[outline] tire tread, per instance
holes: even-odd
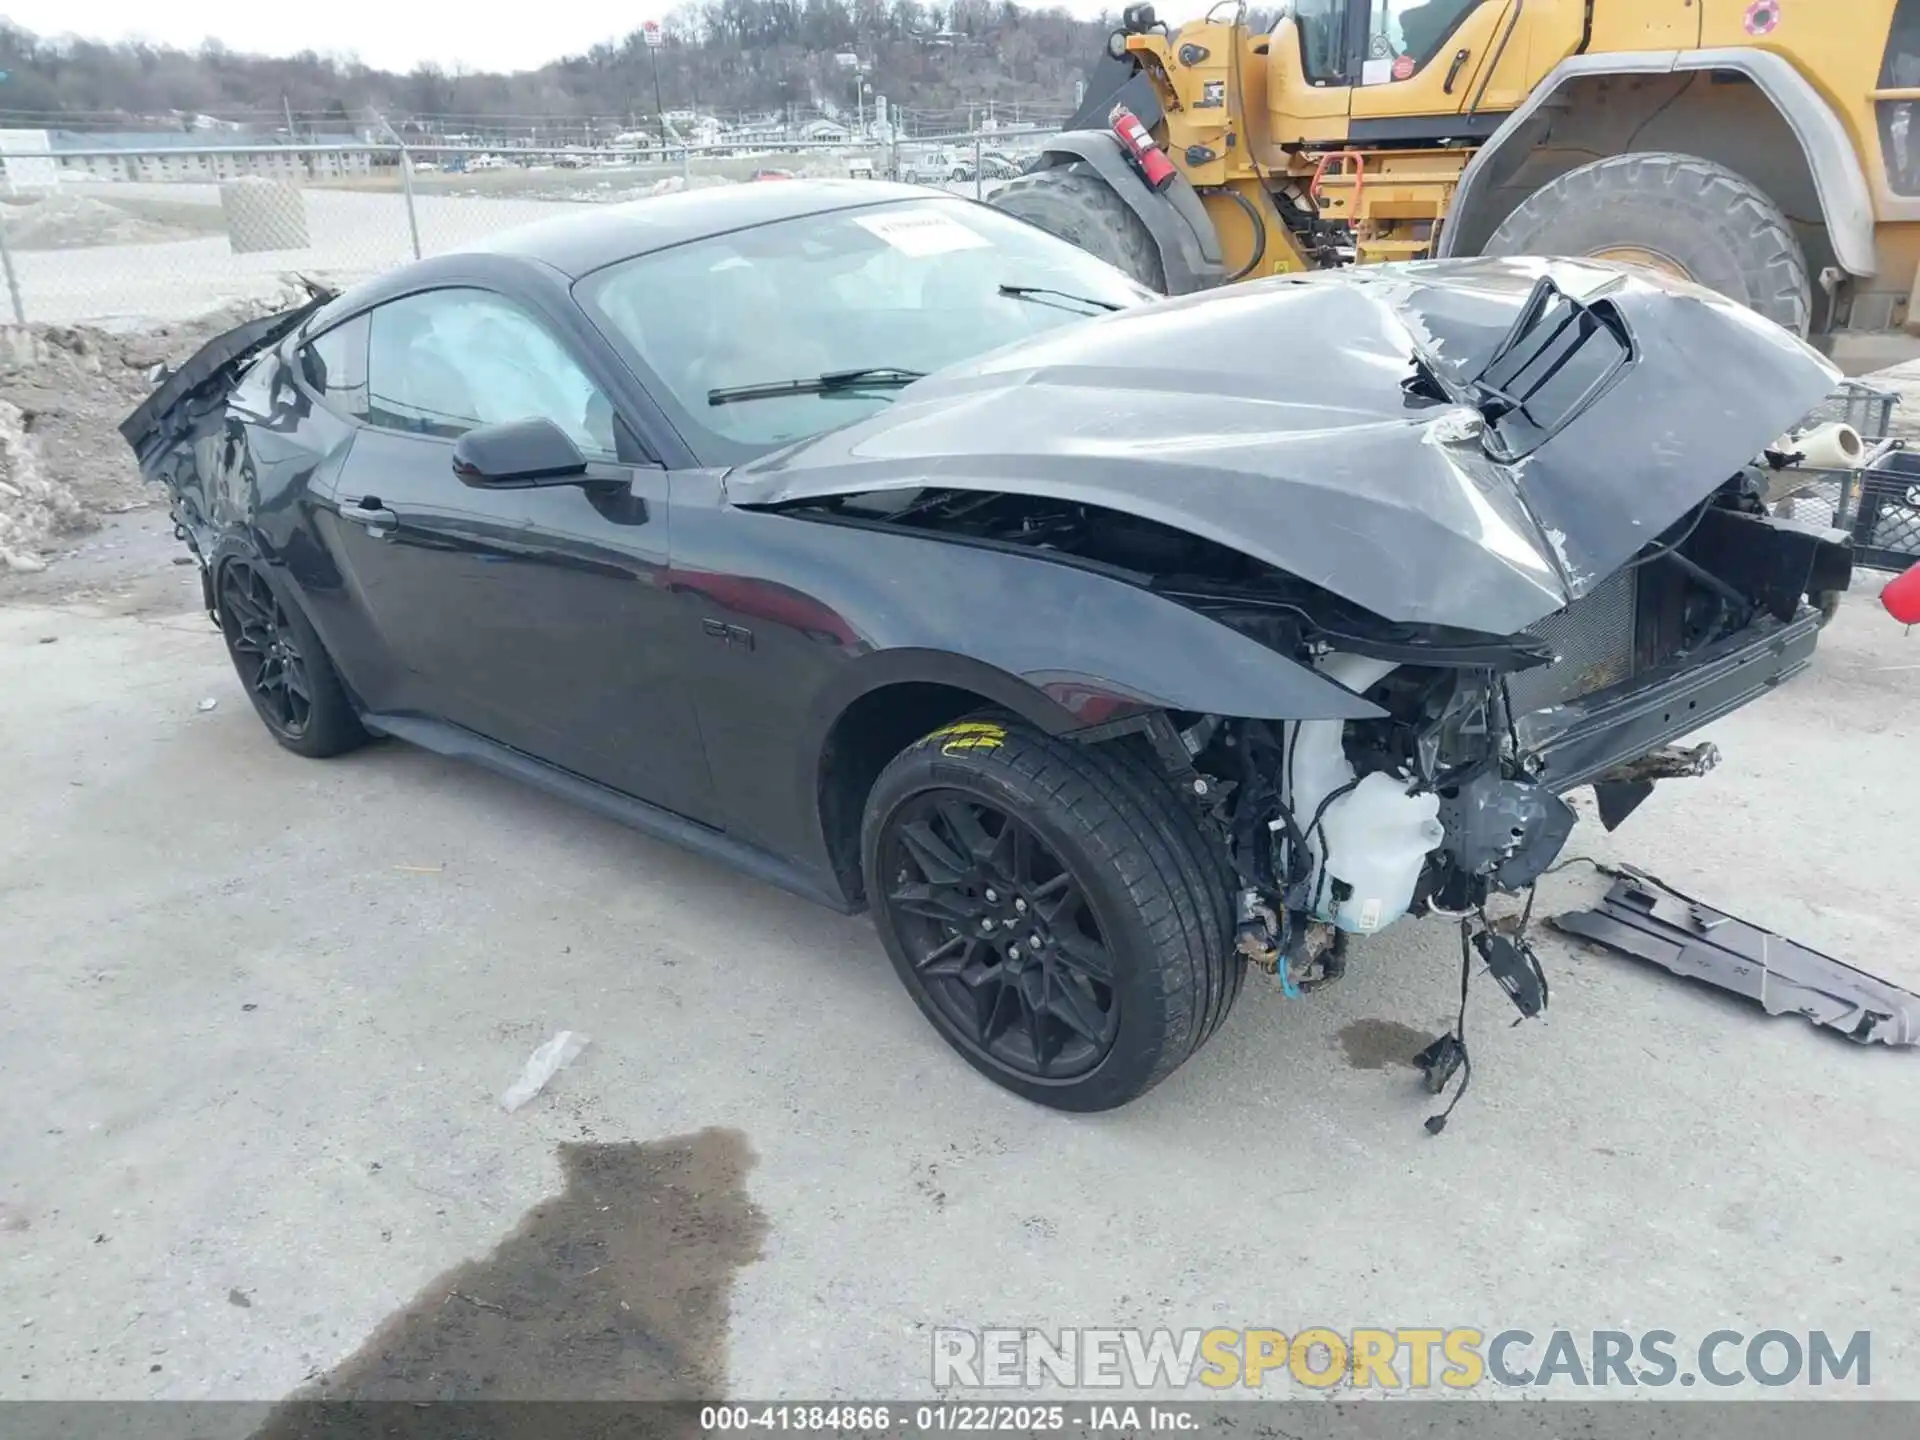
[[[1003,768],[1074,823],[1076,838],[1092,860],[1115,877],[1143,932],[1151,961],[1145,978],[1161,1014],[1158,1040],[1143,1072],[1121,1092],[1105,1095],[1093,1109],[1122,1104],[1158,1084],[1201,1048],[1219,1029],[1239,993],[1244,967],[1231,945],[1230,892],[1226,887],[1224,856],[1216,856],[1195,812],[1148,759],[1124,740],[1089,746],[1047,735],[1010,716],[995,712],[968,717],[1005,726],[1005,738],[995,751],[971,752],[965,764]],[[911,744],[888,768],[931,763],[932,771],[956,762],[941,756],[941,731]],[[878,817],[868,808],[866,853],[873,854],[872,832]]]
[[[1676,152],[1629,152],[1580,166],[1542,185],[1501,222],[1483,248],[1488,255],[1565,254],[1551,237],[1586,215],[1601,213],[1631,197],[1657,195],[1679,215],[1706,217],[1709,224],[1723,217],[1737,217],[1728,239],[1746,294],[1731,296],[1797,334],[1807,334],[1813,313],[1806,258],[1786,216],[1765,192],[1731,169],[1700,157]],[[1616,243],[1631,246],[1637,239],[1624,233]]]

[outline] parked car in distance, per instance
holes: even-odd
[[[1805,595],[1846,582],[1845,549],[1766,516],[1751,460],[1829,391],[1835,372],[1807,347],[1749,312],[1685,284],[1602,263],[1475,260],[1288,277],[1165,302],[1067,242],[973,201],[877,182],[803,180],[692,191],[551,219],[227,331],[164,381],[121,427],[146,475],[165,485],[239,679],[270,734],[296,755],[334,757],[382,734],[489,765],[843,911],[870,909],[898,977],[936,1030],[968,1063],[1018,1094],[1071,1111],[1119,1106],[1166,1077],[1221,1028],[1252,964],[1282,977],[1428,908],[1468,915],[1546,872],[1573,828],[1565,792],[1596,783],[1613,817],[1645,798],[1621,768],[1764,694],[1808,664],[1820,627]]]

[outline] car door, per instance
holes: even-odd
[[[453,285],[401,297],[369,312],[366,430],[333,500],[342,565],[373,629],[406,674],[406,684],[393,687],[407,710],[440,718],[626,793],[696,817],[707,809],[704,761],[689,703],[674,675],[670,597],[665,588],[668,495],[665,471],[646,463],[587,360],[530,307],[488,289]],[[462,484],[451,467],[455,439],[477,426],[530,418],[550,419],[571,437],[592,464],[580,483],[528,489],[481,489]]]
[[[451,468],[452,440],[476,422],[458,372],[432,342],[432,318],[441,296],[471,292],[436,291],[392,301],[341,326],[364,347],[360,423],[350,463],[312,486],[316,528],[333,554],[347,597],[348,621],[358,629],[354,653],[376,657],[354,680],[363,703],[375,712],[428,715],[495,737],[502,723],[490,702],[506,686],[475,617],[487,611],[499,568],[511,562],[525,541],[526,493],[475,489],[459,483]],[[319,350],[329,337],[317,337],[310,349]]]

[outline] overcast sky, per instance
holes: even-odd
[[[397,0],[329,0],[323,4],[301,4],[294,0],[191,0],[185,4],[161,5],[149,0],[0,0],[0,14],[43,37],[74,33],[100,39],[141,38],[192,49],[211,36],[233,50],[279,55],[311,49],[324,53],[354,53],[371,66],[403,71],[424,60],[482,70],[526,69],[625,34],[672,8],[663,2],[655,10],[610,0],[578,0],[540,7],[513,5],[447,7]],[[1165,0],[1157,7],[1164,18],[1178,20],[1203,10],[1205,0]],[[1087,17],[1119,6],[1119,0],[1061,0],[1070,12]]]

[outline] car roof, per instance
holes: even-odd
[[[868,180],[798,179],[777,184],[746,183],[683,191],[618,204],[581,206],[581,212],[534,222],[459,248],[461,253],[510,255],[537,260],[573,279],[617,261],[714,235],[810,215],[936,196],[940,193],[921,187]]]

